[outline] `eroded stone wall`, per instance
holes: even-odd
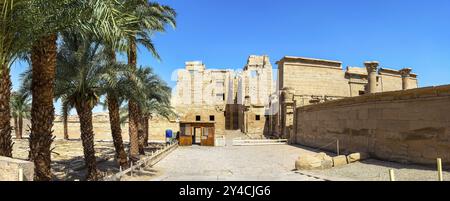
[[[341,152],[367,152],[373,157],[396,162],[427,164],[436,164],[436,158],[441,157],[445,164],[450,164],[450,85],[432,87],[380,93],[355,97],[302,107],[296,109],[295,143],[318,148],[322,147],[332,151],[336,151],[336,141],[339,140]]]
[[[184,107],[176,107],[177,112],[180,117],[180,122],[215,122],[215,135],[225,135],[226,124],[225,115],[226,110],[225,106],[199,106],[191,105]],[[200,120],[197,119],[197,116],[199,116]]]

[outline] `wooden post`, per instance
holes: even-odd
[[[337,139],[337,144],[335,145],[337,145],[336,149],[337,151],[336,152],[339,157],[340,153],[339,142],[339,139]]]
[[[130,169],[131,167],[130,174],[131,178],[133,175],[133,162],[131,162],[130,167],[131,165]]]
[[[438,177],[438,181],[443,181],[442,165],[442,159],[440,158],[438,158],[437,161]]]
[[[24,177],[23,173],[23,169],[21,168],[19,168],[18,173],[18,180],[20,181],[24,181],[23,175]]]
[[[394,171],[395,170],[391,169],[389,170],[390,180],[391,181],[395,181],[395,176]]]

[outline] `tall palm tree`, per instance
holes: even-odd
[[[117,63],[109,63],[108,71],[105,73],[102,85],[102,94],[106,94],[106,105],[109,113],[110,123],[111,132],[119,165],[123,167],[128,167],[128,157],[125,151],[122,136],[120,112],[120,105],[127,99],[135,95],[133,94],[134,90],[129,90],[134,86],[130,84],[135,83],[129,79],[133,77],[130,70],[128,65]]]
[[[114,85],[107,88],[113,88],[115,84],[115,79],[111,79],[111,74],[116,74],[119,68],[112,68],[115,66],[104,65],[101,55],[101,48],[100,43],[87,39],[83,39],[76,34],[63,34],[63,42],[58,55],[58,66],[56,74],[56,80],[55,97],[64,99],[66,103],[75,108],[79,117],[82,143],[84,150],[85,163],[88,168],[87,180],[96,180],[98,179],[94,146],[94,136],[92,120],[92,110],[98,102],[103,90],[104,85]]]
[[[68,119],[69,113],[72,108],[68,102],[68,101],[63,99],[61,102],[62,102],[61,111],[61,115],[63,123],[63,139],[65,140],[69,140],[68,127]]]
[[[10,107],[11,87],[10,70],[11,64],[23,54],[29,47],[29,40],[25,33],[20,32],[25,25],[24,17],[28,15],[26,11],[28,0],[2,0],[0,3],[0,76],[0,156],[12,157],[12,151],[11,128],[10,122],[11,116]]]
[[[130,29],[139,30],[136,35],[132,35],[127,38],[128,46],[127,54],[128,58],[128,63],[133,69],[137,69],[137,44],[140,44],[150,51],[154,57],[159,58],[151,38],[154,32],[165,32],[166,25],[171,25],[175,28],[176,22],[175,23],[176,13],[174,9],[168,6],[163,5],[145,0],[130,0],[125,2],[125,12],[130,13],[138,18],[138,23],[131,25]],[[129,111],[129,124],[130,146],[130,158],[133,160],[138,160],[140,152],[139,151],[139,138],[142,139],[143,133],[143,127],[141,117],[141,110],[135,99],[131,98],[128,103]]]
[[[23,120],[26,119],[30,118],[30,114],[31,108],[30,99],[28,95],[23,93],[17,92],[13,93],[12,92],[11,104],[10,102],[12,116],[14,120],[14,128],[17,140],[18,139],[22,139],[23,135]]]
[[[126,28],[131,23],[135,23],[134,17],[126,13],[120,12],[119,8],[122,6],[119,1],[113,0],[30,0],[28,15],[33,28],[32,36],[35,38],[31,47],[32,77],[32,101],[30,147],[30,158],[34,161],[35,167],[35,180],[51,180],[50,160],[51,162],[50,148],[52,141],[52,129],[54,117],[54,108],[53,104],[54,84],[56,70],[57,36],[61,31],[74,30],[80,31],[82,34],[93,35],[104,40],[109,40],[111,33],[127,35],[135,33],[129,32]]]
[[[140,153],[144,153],[144,147],[148,146],[149,124],[149,120],[152,116],[156,115],[161,116],[167,118],[173,117],[175,113],[170,105],[171,88],[156,74],[153,72],[152,68],[141,68],[136,71],[136,75],[139,81],[140,86],[133,87],[139,91],[143,94],[141,96],[137,96],[138,105],[141,111],[139,119],[143,125],[143,129],[142,133],[139,137],[139,149]]]

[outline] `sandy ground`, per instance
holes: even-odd
[[[410,165],[371,159],[327,170],[307,171],[300,171],[303,175],[294,170],[295,161],[301,154],[320,152],[303,146],[280,145],[258,146],[231,146],[231,142],[227,140],[228,147],[203,147],[199,146],[185,147],[179,147],[156,165],[137,172],[132,176],[125,176],[120,180],[127,181],[174,181],[199,180],[203,181],[250,180],[308,181],[335,180],[389,181],[389,169],[394,169],[397,181],[437,181],[437,172],[435,167],[428,167],[416,165]],[[54,175],[54,180],[83,180],[85,173],[82,144],[80,140],[55,140],[52,146],[54,149],[52,155],[52,171]],[[103,175],[110,175],[120,171],[114,159],[114,148],[111,141],[96,141],[95,146],[98,162],[98,168]],[[15,140],[13,155],[16,159],[28,159],[28,139]],[[162,144],[154,143],[145,151],[150,152],[162,148]],[[450,182],[450,174],[449,167],[444,167],[443,179]],[[307,175],[313,175],[320,178],[315,178]]]
[[[198,146],[188,147],[180,147],[152,168],[144,170],[146,171],[138,176],[125,178],[125,180],[156,181],[187,181],[191,180],[210,181],[221,181],[234,180],[243,181],[247,180],[256,181],[264,180],[275,181],[318,181],[322,180],[379,181],[389,181],[389,169],[394,169],[397,181],[437,181],[437,172],[435,168],[416,165],[410,165],[369,159],[364,161],[326,170],[308,171],[294,171],[295,161],[301,154],[308,153],[316,153],[320,151],[301,146],[279,145],[272,146],[238,146],[216,147],[202,147]],[[450,181],[450,171],[444,171],[444,180]],[[330,152],[329,156],[334,156]],[[319,177],[314,178],[310,176]]]
[[[345,178],[349,178],[354,180],[369,181],[389,181],[389,170],[393,168],[394,172],[396,181],[438,181],[438,176],[437,169],[432,167],[427,167],[416,165],[408,165],[390,162],[382,161],[373,159],[369,159],[364,161],[355,163],[349,164],[345,166],[335,168],[327,170],[315,171],[310,172],[314,174],[319,174],[325,177],[331,177],[336,176]],[[443,171],[443,179],[446,181],[450,181],[450,171]]]
[[[310,153],[310,151],[292,146],[286,145],[254,146],[233,146],[228,142],[226,147],[204,147],[200,146],[180,147],[175,150],[157,164],[151,168],[147,168],[141,175],[133,177],[127,177],[122,180],[153,181],[188,181],[192,180],[199,181],[277,181],[322,181],[320,179],[300,174],[293,171],[295,159],[302,153]]]
[[[59,180],[72,181],[77,179],[79,180],[83,180],[86,174],[86,169],[84,166],[83,148],[80,140],[71,140],[67,141],[63,140],[55,140],[52,145],[53,151],[51,156],[52,158],[52,172],[54,175],[54,180]],[[97,161],[97,166],[102,176],[111,175],[119,171],[119,167],[115,160],[115,153],[113,143],[112,141],[96,141],[94,146],[95,146]],[[13,157],[20,159],[27,160],[29,151],[29,143],[28,139],[21,139],[23,140],[14,139],[13,153]],[[149,153],[158,149],[162,148],[163,144],[157,143],[151,143],[149,147],[145,150]]]

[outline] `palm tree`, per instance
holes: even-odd
[[[52,129],[54,117],[54,109],[53,102],[55,73],[56,73],[57,38],[59,32],[70,30],[76,30],[81,32],[82,34],[93,35],[104,40],[111,40],[111,33],[127,36],[125,35],[135,34],[125,28],[131,23],[135,23],[134,17],[126,13],[122,13],[117,9],[122,6],[119,1],[111,0],[30,0],[28,13],[29,18],[28,22],[33,25],[26,28],[33,27],[31,35],[35,38],[31,47],[32,77],[32,101],[30,145],[30,158],[34,161],[35,167],[35,180],[51,180],[50,161],[51,161],[50,148],[52,141]],[[89,105],[82,105],[85,107],[83,112],[86,112]]]
[[[136,71],[136,75],[138,79],[140,84],[134,88],[140,91],[142,95],[138,96],[138,105],[141,111],[140,117],[139,118],[143,127],[142,133],[139,137],[139,149],[140,153],[144,153],[144,147],[148,146],[149,124],[149,120],[152,116],[156,115],[164,117],[168,119],[176,114],[175,113],[170,105],[171,88],[157,75],[153,72],[152,68],[140,68]]]
[[[61,102],[62,102],[61,111],[61,115],[63,123],[63,136],[64,140],[69,140],[68,127],[68,119],[69,113],[72,108],[68,102],[68,101],[63,99]]]
[[[132,76],[128,65],[117,63],[109,63],[109,70],[105,73],[102,85],[102,94],[106,94],[106,98],[105,102],[109,113],[110,123],[111,132],[119,165],[123,167],[128,167],[128,157],[125,151],[122,136],[121,124],[120,109],[120,105],[127,99],[135,95],[133,90],[129,90],[134,86],[130,84],[135,83],[129,79],[134,76]]]
[[[100,43],[89,39],[84,40],[77,34],[64,33],[63,40],[58,56],[58,66],[56,74],[56,80],[55,97],[64,99],[64,103],[76,109],[80,123],[81,137],[84,150],[85,163],[88,168],[87,180],[96,180],[98,179],[94,146],[94,136],[92,120],[92,110],[99,101],[99,98],[102,94],[102,89],[104,85],[115,85],[115,80],[111,78],[110,74],[115,74],[118,70],[109,65],[104,65],[101,54],[101,48]]]
[[[24,22],[24,18],[27,14],[26,9],[28,0],[2,0],[0,3],[0,68],[0,156],[12,157],[12,151],[11,128],[10,122],[11,116],[10,106],[11,88],[10,70],[11,64],[23,54],[27,49],[29,44],[29,40],[24,33],[19,34],[20,31],[25,24]]]
[[[176,21],[175,23],[176,12],[168,6],[161,5],[153,2],[151,3],[146,0],[129,0],[125,5],[126,12],[130,13],[138,18],[138,23],[134,24],[130,24],[130,29],[135,30],[139,30],[136,35],[132,35],[127,38],[128,46],[127,54],[128,58],[128,63],[133,69],[137,69],[137,44],[141,44],[153,54],[153,56],[159,59],[159,55],[158,55],[151,39],[152,34],[156,32],[165,32],[165,26],[169,24],[175,27]],[[130,146],[130,158],[133,160],[138,160],[140,152],[139,151],[139,138],[142,138],[143,134],[143,127],[141,117],[141,110],[135,99],[131,98],[128,102],[129,110],[129,124]]]
[[[30,99],[28,95],[23,93],[17,92],[16,92],[12,94],[11,103],[10,102],[11,108],[12,116],[14,120],[14,128],[17,140],[18,139],[22,139],[23,135],[23,119],[26,118],[30,118],[30,112],[31,108]]]

